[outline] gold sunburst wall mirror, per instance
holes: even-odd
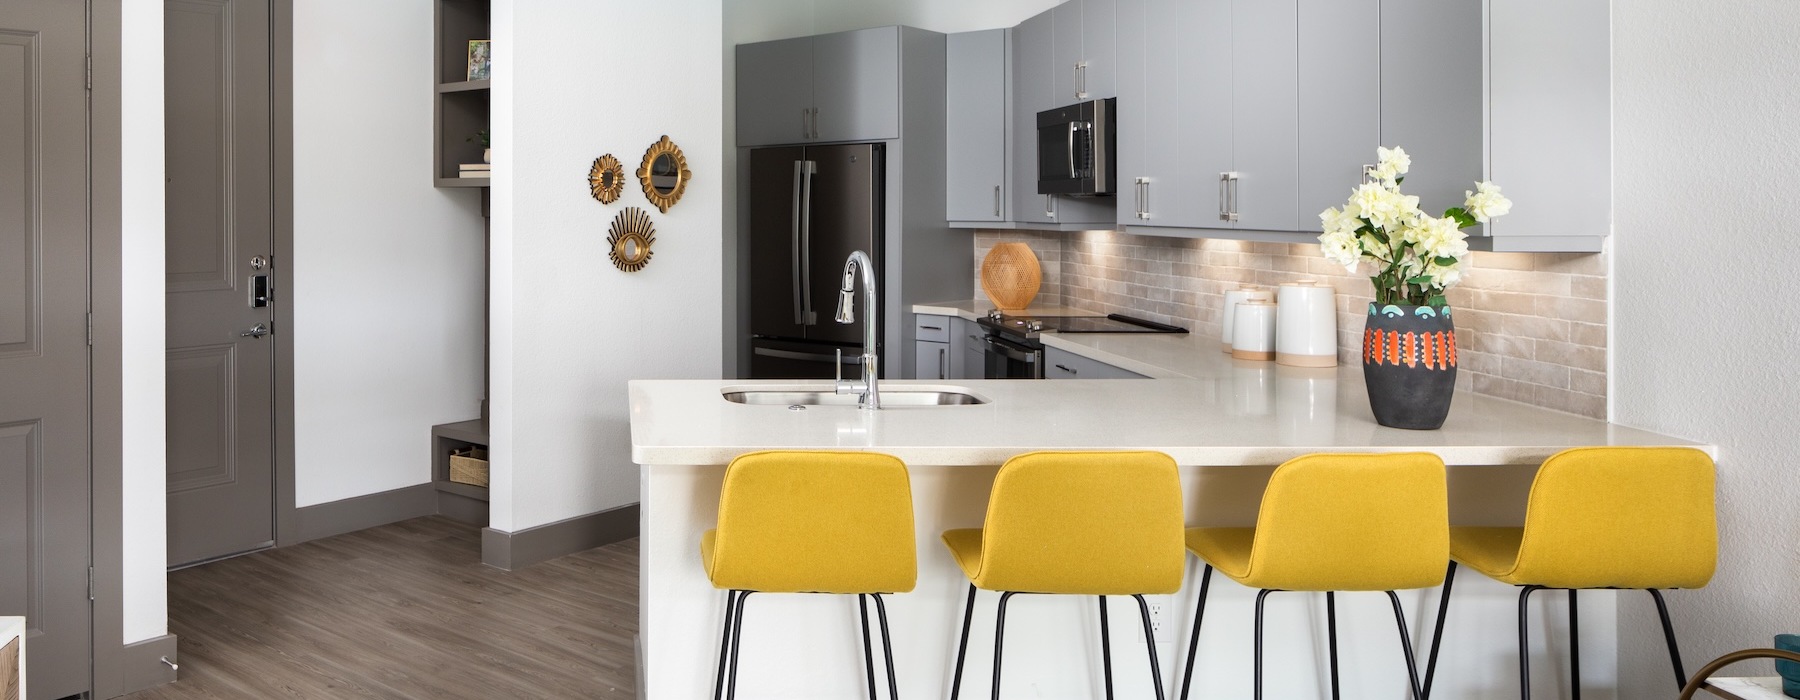
[[[652,255],[652,246],[655,241],[654,228],[647,212],[637,207],[627,207],[616,216],[612,222],[607,240],[609,247],[609,258],[620,271],[633,272],[643,269],[648,263]]]
[[[622,164],[611,154],[606,154],[595,160],[590,170],[589,179],[591,195],[603,204],[612,204],[618,200],[623,190],[625,174],[622,169]]]
[[[646,151],[641,165],[636,174],[639,179],[646,198],[664,214],[679,201],[691,176],[684,154],[679,147],[665,135]]]

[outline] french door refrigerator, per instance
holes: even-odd
[[[874,260],[877,279],[881,281],[883,200],[881,144],[753,148],[750,160],[750,379],[830,378],[837,373],[835,352],[843,350],[843,376],[859,376],[865,324],[881,322],[879,310],[863,309],[863,290],[857,289],[856,323],[839,325],[834,317],[845,261],[852,251],[863,250]]]

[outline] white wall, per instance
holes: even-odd
[[[509,532],[638,502],[638,472],[631,459],[625,382],[641,378],[714,378],[719,376],[721,269],[722,123],[720,73],[722,8],[718,2],[643,3],[624,0],[498,0],[494,3],[495,133],[493,343],[491,528]],[[647,204],[634,175],[645,149],[666,134],[685,151],[693,178],[682,200],[665,215]],[[654,256],[647,267],[633,274],[615,270],[607,259],[605,235],[612,217],[630,205],[648,210],[656,228]],[[621,200],[604,206],[589,196],[585,177],[592,160],[609,152],[623,162],[630,178]]]
[[[121,142],[122,261],[122,403],[124,458],[122,467],[123,643],[133,643],[167,633],[166,520],[164,261],[164,179],[163,8],[161,3],[127,2],[122,3],[122,135]]]
[[[1669,597],[1689,672],[1727,650],[1770,646],[1772,634],[1800,631],[1800,478],[1795,477],[1800,445],[1793,426],[1800,409],[1800,369],[1793,350],[1800,337],[1800,286],[1792,267],[1800,246],[1794,235],[1793,204],[1800,201],[1800,134],[1794,127],[1800,96],[1791,78],[1800,68],[1791,28],[1800,25],[1800,5],[1788,2],[1645,0],[1613,4],[1616,234],[1615,239],[1612,397],[1615,421],[1721,445],[1717,492],[1722,545],[1718,573],[1710,587]],[[1640,595],[1621,597],[1621,697],[1666,697],[1672,682],[1654,611]],[[1774,675],[1764,663],[1741,665],[1733,675]]]
[[[296,504],[302,507],[429,482],[430,478],[429,430],[431,425],[478,418],[481,394],[483,233],[476,190],[437,190],[432,182],[433,3],[429,1],[310,0],[294,3],[294,260],[287,268],[294,292]]]

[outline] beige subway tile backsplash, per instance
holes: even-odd
[[[998,241],[1021,241],[1030,246],[1044,264],[1039,300],[1102,313],[1123,313],[1188,327],[1196,334],[1217,336],[1224,289],[1247,283],[1271,286],[1308,278],[1330,283],[1339,293],[1340,358],[1347,363],[1361,362],[1356,354],[1370,293],[1369,281],[1321,258],[1317,245],[1135,236],[1111,232],[978,231],[973,239],[979,297],[979,262]],[[1606,259],[1604,255],[1500,253],[1474,253],[1464,283],[1447,295],[1454,312],[1461,348],[1458,388],[1592,417],[1605,418],[1607,311]]]

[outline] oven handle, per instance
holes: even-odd
[[[1019,349],[1004,341],[997,340],[987,336],[984,340],[988,346],[989,350],[1009,359],[1030,364],[1037,364],[1039,357],[1037,353]]]

